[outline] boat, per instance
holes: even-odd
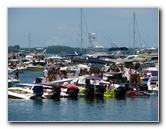
[[[18,68],[19,73],[24,73],[24,71],[28,68],[26,67],[19,67],[12,69],[8,67],[8,74],[15,74],[15,73]]]
[[[32,89],[34,86],[39,85],[43,87],[43,93],[42,97],[46,99],[53,99],[58,98],[59,100],[61,93],[60,95],[60,89],[59,85],[47,85],[49,86],[45,85],[32,83],[19,83],[15,86],[20,87],[24,89]],[[65,96],[63,93],[61,94],[64,95]],[[31,91],[32,93],[32,90]]]
[[[40,71],[44,70],[44,67],[40,65],[37,65],[29,64],[25,67],[27,67],[26,71]]]
[[[154,92],[149,93],[150,96],[158,96],[158,92],[152,91]]]
[[[66,54],[65,57],[68,58],[75,58],[76,59],[82,56],[82,52],[80,53],[74,52],[76,53]]]
[[[50,82],[43,82],[44,78],[42,77],[38,77],[34,82],[34,84],[39,84],[43,86],[44,87],[48,87],[52,88],[56,86],[58,87],[59,85],[60,89],[61,93],[60,91],[60,97],[64,97],[77,98],[78,96],[79,91],[79,87],[76,85],[72,84],[73,79],[67,78],[69,79],[62,79]],[[58,91],[59,93],[59,90]]]
[[[96,38],[96,34],[94,33],[89,33],[89,41],[90,47],[89,45],[88,51],[86,55],[86,59],[89,60],[96,60],[94,59],[98,60],[100,58],[105,58],[110,56],[110,55],[107,51],[103,46],[98,44]]]
[[[81,81],[79,77],[79,80],[77,82],[79,86],[80,84],[84,87],[81,87],[79,91],[79,95],[82,96],[89,98],[99,97],[103,97],[104,96],[105,86],[107,84],[109,84],[109,82],[107,82],[101,79],[100,77],[96,76],[85,76],[87,75],[83,76],[81,79],[82,79]]]
[[[23,99],[44,99],[45,97],[43,95],[43,87],[39,85],[35,85],[32,89],[30,88],[16,87],[12,87],[8,88],[8,98]]]
[[[24,99],[31,99],[29,98],[33,95],[33,91],[29,89],[25,89],[21,87],[11,87],[9,88],[8,89],[8,98]]]
[[[20,82],[20,80],[19,79],[15,79],[13,76],[9,76],[8,74],[8,87],[11,87],[16,84]]]
[[[127,63],[124,65],[128,65],[133,63],[134,62],[145,62],[147,59],[148,55],[144,54],[140,54],[138,55],[130,55],[123,59],[118,59],[114,62],[123,63]]]
[[[23,65],[25,64],[21,62],[20,59],[12,59],[8,60],[8,74],[15,74],[15,73],[18,68],[19,72],[20,73],[24,73],[24,72],[26,69],[25,65]]]
[[[17,69],[12,69],[8,67],[8,74],[14,73],[16,70]]]
[[[148,81],[147,84],[148,90],[151,91],[158,91],[158,77],[156,76],[151,76]]]
[[[132,94],[128,93],[130,92],[126,93],[126,97],[130,97],[132,98],[139,97],[144,97],[142,98],[147,97],[149,98],[150,97],[150,93],[142,91],[136,91],[135,94]]]

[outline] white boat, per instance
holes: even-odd
[[[30,88],[26,87],[12,87],[8,88],[8,98],[24,99],[46,99],[45,95],[43,93],[43,86],[38,85],[30,87],[32,86],[29,85]],[[48,91],[46,94],[49,95]]]
[[[8,74],[14,73],[16,70],[17,69],[12,69],[8,67]]]
[[[20,80],[16,79],[12,76],[8,76],[8,87],[12,87],[15,83],[16,84],[20,82]]]
[[[33,95],[33,91],[30,89],[19,87],[12,87],[8,88],[8,98],[12,98],[23,99],[30,99]]]
[[[146,73],[147,75],[147,73],[152,76],[158,76],[158,68],[156,67],[149,67],[146,69],[144,69],[144,73]]]
[[[150,77],[147,83],[148,89],[150,91],[158,91],[158,77],[157,76],[154,76]]]
[[[50,60],[55,61],[59,61],[63,59],[61,56],[57,55],[53,55],[49,57],[46,57],[45,60],[46,62],[50,62]]]
[[[114,62],[119,63],[132,62],[143,62],[147,60],[148,55],[144,54],[140,54],[138,55],[130,55],[123,59],[118,59]]]
[[[44,70],[44,67],[40,65],[36,65],[30,64],[26,66],[28,68],[25,70],[30,71],[40,71]]]
[[[68,95],[67,90],[71,85],[63,85],[63,83],[67,83],[72,81],[72,79],[64,79],[62,80],[58,80],[51,82],[38,82],[34,81],[34,83],[18,83],[17,85],[18,87],[22,87],[30,89],[35,86],[38,85],[44,86],[43,87],[43,97],[47,99],[52,99],[57,98],[55,99],[62,97],[69,97],[69,93]],[[44,78],[42,77],[38,77],[36,80],[38,81],[40,78],[40,81],[43,81]],[[55,89],[54,91],[54,87],[56,87]]]
[[[8,68],[8,74],[15,74],[15,73],[18,68],[19,73],[24,73],[24,71],[28,68],[26,67],[18,67],[14,69]]]
[[[89,33],[89,41],[90,47],[89,45],[88,53],[86,55],[87,59],[92,58],[98,58],[105,57],[105,58],[110,56],[109,52],[108,54],[107,52],[104,48],[103,46],[99,45],[96,39],[96,34],[94,33]]]

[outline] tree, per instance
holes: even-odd
[[[19,49],[20,49],[20,46],[19,45],[15,45],[14,48]]]

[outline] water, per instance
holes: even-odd
[[[159,122],[158,97],[152,96],[149,98],[135,98],[117,99],[113,98],[95,99],[87,99],[83,97],[76,99],[61,98],[60,100],[53,100],[45,99],[38,101],[33,100],[15,99],[8,99],[8,121],[27,122],[25,121],[32,122],[40,121],[51,122],[98,122],[96,121],[105,122]],[[42,76],[42,72],[25,72],[24,74],[20,74],[21,83],[22,82],[30,83],[34,81],[36,77]]]

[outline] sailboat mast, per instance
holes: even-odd
[[[83,41],[82,30],[82,9],[81,7],[80,13],[81,19],[80,17],[81,21],[80,25],[81,29],[80,27],[81,31],[81,54],[82,52],[82,45]]]
[[[133,54],[135,54],[135,11],[133,14]]]
[[[30,53],[30,41],[31,43],[30,36],[30,32],[29,35],[29,55]]]

